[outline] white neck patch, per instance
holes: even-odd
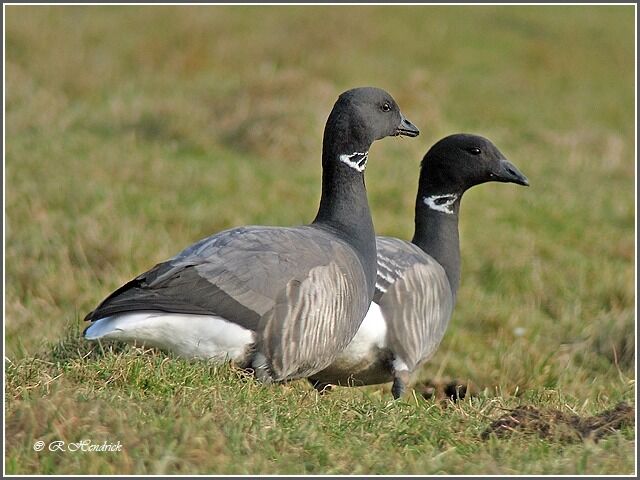
[[[359,152],[355,152],[351,154],[343,154],[339,156],[339,160],[359,172],[364,172],[368,158],[368,151],[363,153]]]
[[[440,195],[434,195],[427,197],[423,197],[423,203],[433,210],[439,211],[448,214],[454,214],[453,206],[458,198],[458,194],[444,194]]]

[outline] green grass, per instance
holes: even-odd
[[[6,472],[16,474],[270,473],[397,474],[633,474],[635,428],[628,427],[596,443],[523,435],[482,440],[480,435],[505,409],[527,404],[590,416],[625,400],[635,406],[634,6],[175,7],[8,7],[6,13],[6,106],[5,361]],[[228,367],[188,361],[130,347],[102,350],[79,339],[83,316],[117,286],[200,238],[228,227],[246,224],[296,225],[312,220],[319,200],[321,135],[326,117],[339,92],[359,84],[386,87],[422,133],[417,139],[377,141],[371,151],[366,183],[378,233],[410,239],[419,161],[429,146],[444,135],[463,130],[488,136],[530,179],[531,188],[492,184],[476,187],[464,197],[461,216],[463,280],[451,325],[437,354],[422,370],[417,379],[462,378],[480,385],[480,395],[448,406],[410,394],[401,402],[390,402],[389,385],[337,390],[319,398],[304,381],[266,388]],[[123,452],[76,454],[32,451],[35,440],[76,442],[86,438],[123,444]]]

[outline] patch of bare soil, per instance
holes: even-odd
[[[456,402],[465,398],[477,395],[479,391],[478,387],[471,381],[455,379],[445,379],[438,381],[428,380],[414,385],[415,392],[420,394],[426,399],[434,399],[441,402],[449,400]]]
[[[554,409],[544,409],[531,406],[523,406],[510,410],[495,421],[481,434],[481,438],[487,440],[492,433],[499,437],[504,437],[515,432],[536,434],[543,438],[555,438],[564,441],[598,440],[627,426],[631,426],[635,424],[634,408],[622,401],[614,408],[591,417],[581,417],[574,414],[570,414]]]

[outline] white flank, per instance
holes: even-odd
[[[364,172],[368,158],[368,152],[355,152],[349,155],[345,154],[339,155],[339,160],[344,163],[353,168],[359,172]]]
[[[369,309],[356,334],[347,347],[340,356],[351,361],[359,362],[370,356],[374,348],[384,348],[387,344],[387,324],[382,312],[378,304],[372,301]]]
[[[378,270],[377,272],[377,276],[378,275],[390,283],[392,283],[396,280],[393,277],[387,274],[380,270]]]
[[[454,214],[453,207],[454,203],[458,198],[458,194],[445,194],[441,195],[434,195],[427,197],[423,197],[423,202],[430,208],[434,210],[442,212],[448,214]],[[436,200],[446,199],[444,203],[437,204]]]
[[[404,361],[398,357],[397,357],[393,360],[392,365],[395,372],[404,371],[409,371],[408,367]]]
[[[169,350],[181,356],[189,358],[206,358],[222,361],[229,360],[241,360],[246,353],[248,346],[254,342],[254,333],[221,317],[215,316],[182,314],[153,311],[142,311],[140,312],[120,314],[97,320],[90,325],[83,336],[88,340],[112,339],[143,344]]]
[[[383,268],[391,272],[399,272],[405,270],[398,263],[391,258],[385,257],[379,254],[378,253],[377,260],[378,266]],[[378,274],[384,277],[385,274],[378,267]],[[388,281],[393,282],[393,279],[387,279]]]

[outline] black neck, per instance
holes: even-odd
[[[355,249],[363,265],[367,279],[370,296],[373,297],[376,277],[376,251],[375,234],[367,197],[363,173],[339,160],[340,155],[347,155],[357,152],[367,152],[371,144],[369,140],[355,138],[351,135],[336,135],[327,127],[324,140],[323,151],[322,193],[318,212],[313,224],[319,227],[328,229],[351,244]],[[342,141],[335,140],[340,137]]]
[[[443,207],[445,209],[450,209],[452,213],[446,213],[433,208],[424,203],[424,198],[443,195],[426,189],[419,192],[416,200],[415,219],[415,231],[412,242],[436,260],[444,269],[448,278],[454,297],[456,296],[460,281],[460,254],[458,220],[459,207],[462,194],[458,193],[449,208]]]

